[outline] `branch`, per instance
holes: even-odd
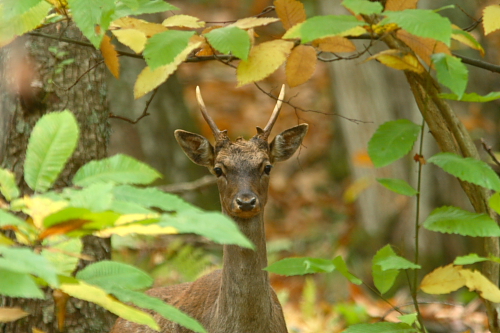
[[[492,147],[487,144],[484,140],[485,139],[481,138],[481,142],[484,149],[490,156],[497,166],[500,166],[500,162],[495,155],[492,150]]]
[[[199,190],[210,186],[216,184],[217,180],[213,175],[206,175],[194,181],[167,185],[160,186],[157,188],[163,191],[170,193],[179,194],[191,191]]]
[[[151,96],[146,103],[145,107],[142,113],[136,120],[132,120],[128,118],[116,115],[112,113],[109,114],[109,118],[113,118],[118,119],[129,122],[129,123],[134,124],[135,124],[143,118],[150,115],[147,111],[151,103],[159,88],[158,86],[153,92]]]

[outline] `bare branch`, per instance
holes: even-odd
[[[157,91],[158,91],[159,87],[157,87],[153,92],[151,96],[148,101],[147,101],[144,109],[141,115],[135,120],[130,119],[125,117],[116,115],[112,113],[109,114],[109,118],[113,118],[122,120],[128,122],[132,124],[136,124],[138,122],[143,118],[150,115],[147,111]]]
[[[495,155],[492,150],[492,147],[487,144],[484,140],[485,139],[481,138],[481,142],[484,149],[489,155],[498,167],[499,165],[500,167],[500,162]]]
[[[210,175],[206,175],[194,181],[160,186],[157,188],[165,192],[177,194],[193,191],[199,190],[216,184],[217,180],[216,176]]]

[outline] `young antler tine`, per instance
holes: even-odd
[[[221,137],[221,132],[213,120],[209,115],[207,112],[206,107],[202,98],[199,86],[197,86],[196,89],[196,95],[200,110],[205,120],[209,126],[216,140],[219,140]]]
[[[279,115],[283,100],[285,93],[285,85],[283,84],[276,104],[270,119],[264,129],[262,135],[263,140],[267,140],[274,125]]]

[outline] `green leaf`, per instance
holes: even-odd
[[[9,201],[18,197],[19,197],[20,193],[18,186],[17,188],[16,180],[14,174],[10,171],[9,170],[0,168],[0,193]]]
[[[412,148],[422,127],[406,119],[401,119],[399,120],[386,122],[379,127],[370,140],[368,144],[368,153],[376,168],[386,166],[407,154]]]
[[[459,58],[443,53],[438,53],[431,56],[436,69],[438,81],[442,84],[449,88],[453,93],[457,95],[459,99],[463,97],[468,81],[468,71],[466,67]]]
[[[333,265],[334,265],[336,270],[338,271],[347,278],[350,282],[355,284],[360,285],[363,283],[361,279],[358,278],[351,273],[349,271],[345,262],[343,258],[339,255],[332,260]]]
[[[82,189],[65,188],[63,192],[64,197],[68,199],[72,207],[86,208],[94,212],[100,212],[109,210],[112,204],[114,184],[110,183],[96,183]]]
[[[481,237],[500,237],[500,228],[493,219],[487,215],[474,213],[450,206],[445,206],[433,210],[423,224],[426,229],[443,233],[459,234],[464,236]]]
[[[345,330],[341,332],[345,333],[416,333],[419,331],[406,323],[399,323],[381,322],[378,323],[368,324],[358,324],[350,326]]]
[[[0,268],[0,294],[5,296],[12,297],[34,298],[39,299],[43,299],[45,298],[44,294],[37,285],[34,280],[30,275],[26,273],[22,273],[14,272],[8,269]]]
[[[320,273],[331,272],[335,269],[335,265],[330,260],[318,258],[304,257],[298,258],[286,258],[276,262],[270,265],[266,268],[264,270],[277,274],[289,276],[294,275],[300,275],[316,273]]]
[[[474,184],[480,186],[497,191],[500,191],[500,179],[498,176],[487,163],[470,157],[466,158],[461,157],[453,153],[443,152],[445,153],[439,153],[428,159],[428,162],[436,165],[442,168],[443,170],[460,179]]]
[[[79,260],[79,255],[81,254],[83,246],[81,238],[72,238],[68,239],[64,237],[61,236],[57,237],[53,237],[49,239],[45,239],[43,243],[44,249],[40,254],[47,259],[55,269],[58,274],[70,276],[76,270]]]
[[[397,257],[396,253],[395,253],[390,245],[386,245],[375,254],[372,261],[372,273],[375,286],[379,290],[381,294],[385,293],[393,286],[396,279],[399,274],[399,269],[385,269],[379,264],[392,257]]]
[[[3,0],[0,4],[0,16],[2,16],[2,20],[0,20],[0,46],[3,46],[13,38],[21,35],[36,28],[42,23],[51,7],[52,7],[49,3],[43,0]]]
[[[179,8],[166,2],[163,0],[121,0],[116,7],[115,15],[114,13],[113,20],[126,16],[156,13],[175,10],[179,10]]]
[[[145,59],[151,70],[153,70],[161,66],[167,65],[173,62],[180,53],[185,50],[188,45],[190,38],[194,35],[194,31],[169,30],[153,35],[148,41],[143,52]]]
[[[450,44],[452,32],[452,26],[449,19],[438,14],[431,10],[413,9],[407,9],[402,11],[385,11],[384,14],[387,17],[380,22],[381,25],[391,23],[395,23],[403,29],[414,35],[427,38],[431,38],[442,42],[449,46]]]
[[[376,180],[382,185],[392,191],[396,193],[408,196],[413,196],[419,193],[405,181],[401,179],[387,178],[377,178]]]
[[[158,223],[161,227],[173,227],[177,229],[179,233],[194,233],[208,238],[215,242],[222,244],[233,244],[248,248],[254,248],[253,244],[242,234],[238,227],[232,219],[218,212],[190,211],[184,211],[177,214],[163,214]]]
[[[31,229],[32,228],[27,222],[8,212],[2,209],[0,209],[0,228],[7,226],[13,226],[27,228]]]
[[[96,49],[100,49],[100,44],[105,33],[114,17],[116,8],[113,0],[68,0],[68,4],[71,10],[73,19],[78,27],[94,46]]]
[[[468,102],[489,102],[495,100],[500,99],[500,92],[491,92],[486,95],[482,96],[477,94],[478,93],[465,93],[460,96],[462,97],[460,97],[456,94],[439,94],[440,97],[444,99],[445,99]]]
[[[496,192],[490,197],[489,202],[489,206],[498,214],[500,214],[500,193],[498,192]]]
[[[144,289],[150,287],[153,283],[153,279],[145,272],[133,266],[117,262],[104,260],[87,266],[76,274],[76,277],[86,282],[100,287],[109,292],[111,292],[112,288],[117,285],[123,288],[134,290]]]
[[[396,270],[409,269],[419,269],[422,267],[419,265],[415,264],[412,262],[400,256],[394,255],[395,256],[390,256],[384,259],[377,261],[377,265],[379,265],[383,271],[391,270],[396,269]]]
[[[409,325],[412,325],[416,323],[418,319],[418,313],[414,312],[416,313],[405,314],[407,315],[402,315],[397,317],[400,321]]]
[[[33,274],[43,279],[52,286],[55,287],[59,286],[59,282],[55,268],[50,263],[47,259],[27,248],[17,248],[0,246],[0,255],[4,256],[0,258],[0,268],[14,272],[20,273]]]
[[[482,262],[490,260],[487,258],[481,257],[474,253],[464,256],[461,256],[456,258],[453,263],[455,265],[467,265],[476,263],[481,262]]]
[[[122,288],[123,287],[115,284],[110,292],[122,302],[130,302],[141,308],[153,310],[169,320],[177,323],[193,331],[202,333],[207,332],[200,323],[175,307],[166,303],[160,299],[138,292]]]
[[[75,175],[73,179],[73,184],[80,186],[86,186],[97,183],[110,182],[117,184],[138,184],[145,185],[150,183],[156,179],[161,177],[161,174],[146,164],[142,163],[131,157],[120,154],[115,155],[115,156],[97,161],[91,161],[80,168]]]
[[[320,38],[340,35],[356,27],[364,25],[365,23],[357,20],[354,16],[346,15],[326,15],[324,16],[318,16],[308,19],[304,22],[300,23],[288,30],[282,39],[291,39],[300,38],[302,43],[307,43]]]
[[[28,144],[24,166],[24,177],[27,184],[36,192],[43,192],[50,188],[61,172],[76,147],[78,141],[79,133],[78,125],[74,116],[70,111],[65,110],[61,112],[54,112],[44,115],[36,124],[31,134]]]
[[[228,26],[210,31],[205,36],[209,42],[215,49],[224,54],[232,54],[237,57],[243,60],[247,60],[249,53],[251,45],[249,36],[247,32],[237,27]]]
[[[60,223],[78,219],[85,220],[84,216],[91,213],[91,211],[85,208],[73,207],[67,207],[46,216],[43,221],[43,227],[47,228]]]
[[[364,14],[368,15],[373,14],[379,14],[382,12],[383,8],[382,4],[377,2],[371,2],[367,0],[345,0],[341,2],[343,6],[351,10],[355,15]]]

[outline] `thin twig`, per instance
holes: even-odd
[[[163,191],[170,193],[179,194],[187,192],[199,190],[210,186],[216,184],[217,180],[216,176],[210,175],[206,175],[194,181],[190,182],[186,182],[174,184],[160,186],[157,188]]]
[[[104,60],[101,60],[96,63],[96,64],[92,66],[76,79],[74,83],[67,88],[63,89],[67,91],[68,91],[74,87],[81,79],[91,71],[97,67],[98,66],[104,63]]]
[[[150,115],[147,111],[149,107],[149,106],[157,92],[159,88],[158,86],[153,92],[151,96],[146,103],[145,107],[141,115],[135,120],[130,119],[126,117],[116,115],[112,113],[109,114],[109,118],[113,118],[122,120],[128,122],[132,124],[136,124],[138,122],[143,118]]]
[[[484,140],[485,139],[481,138],[481,142],[483,147],[485,150],[490,156],[493,160],[497,166],[500,166],[500,162],[495,155],[492,150],[492,147],[487,144]]]

